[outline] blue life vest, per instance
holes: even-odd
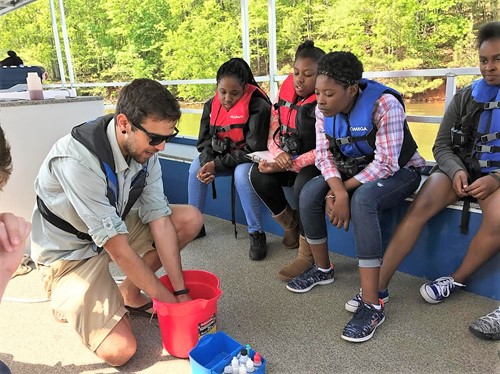
[[[361,79],[359,85],[362,90],[348,115],[341,113],[334,116],[324,118],[324,125],[325,133],[330,142],[330,149],[338,166],[337,161],[341,162],[344,161],[355,162],[358,166],[361,169],[373,160],[374,156],[376,133],[378,129],[373,124],[372,119],[375,102],[379,99],[382,94],[387,93],[392,94],[404,107],[404,103],[400,94],[395,90],[372,80],[365,79]],[[415,153],[417,146],[412,136],[407,123],[405,119],[404,126],[404,138],[398,162],[400,167],[404,167]]]
[[[79,125],[73,128],[71,134],[74,138],[82,144],[99,159],[102,169],[106,176],[107,184],[107,197],[111,205],[117,208],[118,186],[117,176],[115,170],[115,165],[111,147],[106,132],[107,127],[113,118],[113,114],[110,114]],[[88,233],[78,231],[68,222],[57,216],[49,210],[43,201],[37,195],[37,204],[42,217],[61,230],[71,233],[83,240],[93,241],[91,237]],[[148,162],[145,162],[142,169],[139,172],[132,180],[127,203],[121,216],[123,220],[141,194],[146,184],[147,168]],[[101,252],[102,248],[97,248],[97,252]]]
[[[493,170],[500,168],[500,86],[489,86],[484,79],[480,79],[472,83],[472,97],[476,102],[481,104],[482,110],[479,120],[477,131],[476,143],[473,149],[473,158],[477,159],[480,167],[481,173],[486,174]]]

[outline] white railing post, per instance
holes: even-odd
[[[268,19],[269,41],[269,74],[270,94],[270,98],[272,101],[275,99],[278,89],[276,80],[277,62],[276,39],[276,0],[268,0]]]
[[[242,33],[242,38],[243,58],[250,66],[250,62],[251,57],[250,50],[249,26],[248,4],[248,0],[241,0],[241,11]]]
[[[56,16],[54,2],[54,0],[49,0],[50,6],[51,15],[53,32],[56,51],[62,87],[65,87],[66,79],[64,69],[64,64],[62,56],[59,36]]]
[[[456,75],[454,74],[447,74],[446,77],[446,84],[445,105],[445,111],[452,99],[456,91]]]

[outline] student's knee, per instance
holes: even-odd
[[[350,204],[351,214],[353,218],[366,216],[368,214],[373,212],[377,212],[378,208],[378,201],[374,197],[368,190],[364,190],[362,185],[352,196]]]
[[[196,176],[200,168],[200,165],[199,158],[194,158],[189,168],[189,176]]]
[[[237,166],[234,171],[235,183],[236,186],[249,185],[250,183],[250,173],[252,165],[252,164],[248,163],[244,163]]]

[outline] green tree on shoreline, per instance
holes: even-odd
[[[85,0],[65,0],[65,11],[75,75],[77,82],[123,82],[138,77],[149,77],[160,80],[195,79],[213,79],[219,65],[231,57],[242,56],[240,2],[235,0],[170,0],[162,2],[147,0],[89,2]],[[299,43],[308,37],[325,50],[350,50],[359,56],[367,71],[377,71],[476,66],[474,33],[481,24],[498,18],[498,0],[481,1],[473,0],[352,0],[348,2],[337,0],[277,0],[277,41],[279,74],[289,73],[294,52]],[[46,2],[38,1],[0,18],[0,53],[13,49],[29,64],[46,66],[53,82],[60,80],[54,45],[49,8]],[[255,0],[249,3],[251,59],[251,65],[256,75],[268,75],[268,59],[267,0]],[[442,87],[443,79],[406,78],[390,82],[408,98]],[[172,88],[182,100],[202,102],[214,91],[212,85],[180,85]],[[117,87],[103,89],[88,89],[89,93],[98,93],[112,100]]]

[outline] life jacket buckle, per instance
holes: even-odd
[[[492,133],[484,135],[481,136],[480,139],[481,142],[485,143],[498,139],[500,139],[500,132],[494,132],[496,133]]]
[[[346,137],[342,138],[337,138],[336,141],[337,145],[341,146],[353,143],[351,135]]]
[[[493,147],[488,145],[478,145],[475,147],[475,151],[481,153],[493,153]]]
[[[490,102],[484,103],[484,110],[491,110],[500,108],[500,101],[495,101],[497,102]]]

